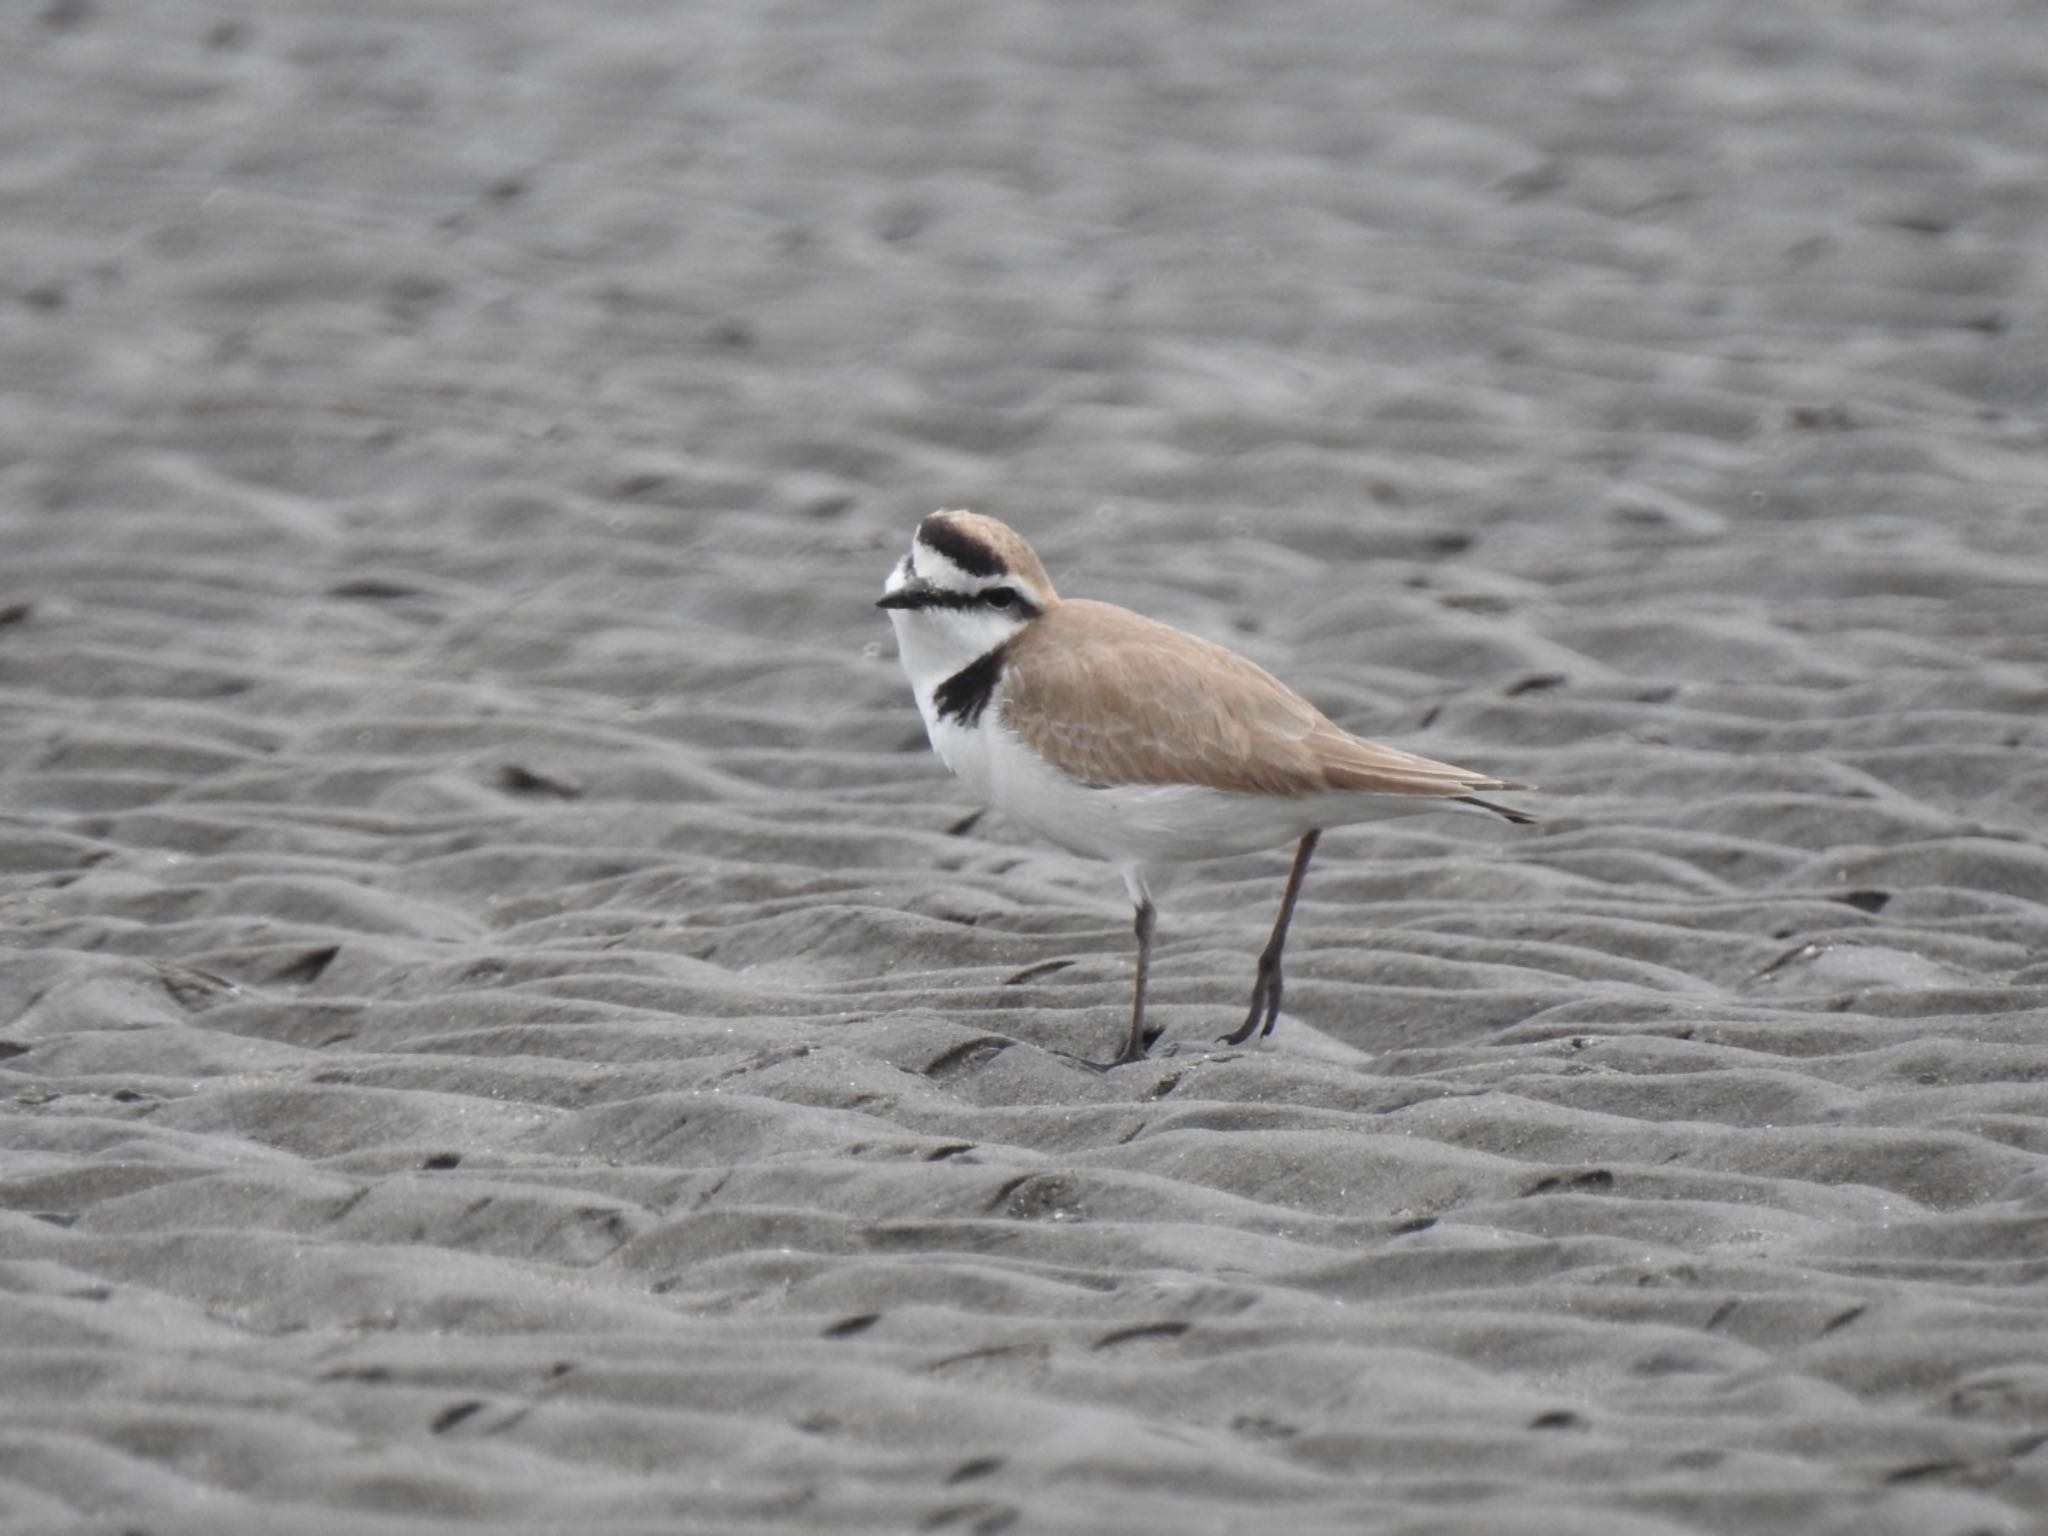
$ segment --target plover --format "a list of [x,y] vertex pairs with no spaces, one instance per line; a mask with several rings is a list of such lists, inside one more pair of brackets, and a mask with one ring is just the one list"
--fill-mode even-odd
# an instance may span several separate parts
[[932,747],[980,799],[1064,850],[1109,861],[1119,869],[1135,910],[1136,966],[1128,1034],[1111,1067],[1143,1059],[1150,1044],[1144,1006],[1156,913],[1146,877],[1156,866],[1246,853],[1294,840],[1295,854],[1269,941],[1259,957],[1247,1017],[1222,1043],[1235,1045],[1271,1034],[1282,1006],[1282,952],[1301,887],[1322,830],[1427,808],[1429,801],[1474,808],[1523,824],[1535,818],[1479,794],[1531,787],[1408,753],[1352,735],[1264,669],[1229,649],[1109,603],[1061,599],[1027,541],[996,518],[964,511],[937,511],[922,519],[907,555],[889,572],[879,607],[887,609]]

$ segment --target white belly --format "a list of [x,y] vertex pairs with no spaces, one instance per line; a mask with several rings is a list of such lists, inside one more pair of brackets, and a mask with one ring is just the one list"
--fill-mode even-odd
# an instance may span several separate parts
[[1291,797],[1233,793],[1186,785],[1085,786],[1054,769],[1020,743],[990,709],[973,730],[946,720],[927,721],[933,747],[965,784],[1004,815],[1061,848],[1125,866],[1144,867],[1242,854],[1291,843],[1308,830],[1435,808],[1441,803],[1344,793]]

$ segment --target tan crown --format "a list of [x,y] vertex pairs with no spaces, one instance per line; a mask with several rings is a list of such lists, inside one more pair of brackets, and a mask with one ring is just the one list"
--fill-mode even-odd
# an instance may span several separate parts
[[952,554],[957,562],[973,574],[973,559],[959,560],[959,553],[977,551],[1007,576],[1028,586],[1039,607],[1048,609],[1059,602],[1055,588],[1036,554],[1020,534],[996,518],[967,510],[937,510],[922,520],[917,538],[941,554]]

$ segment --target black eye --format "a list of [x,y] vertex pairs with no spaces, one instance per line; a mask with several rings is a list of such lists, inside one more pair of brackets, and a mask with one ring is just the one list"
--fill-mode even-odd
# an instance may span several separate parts
[[1019,602],[1019,594],[1012,588],[1005,585],[987,590],[983,595],[984,601],[997,609],[1008,609],[1013,607]]

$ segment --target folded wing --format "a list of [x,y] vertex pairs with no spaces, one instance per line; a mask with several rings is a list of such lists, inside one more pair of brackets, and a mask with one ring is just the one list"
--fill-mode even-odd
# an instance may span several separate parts
[[1477,790],[1513,789],[1521,786],[1358,738],[1339,728],[1305,699],[1256,664],[1218,645],[1112,606],[1071,599],[1051,610],[1010,643],[1002,685],[1002,719],[1031,747],[1073,778],[1096,784],[1192,784],[1233,792],[1291,796],[1337,791],[1460,799]]

